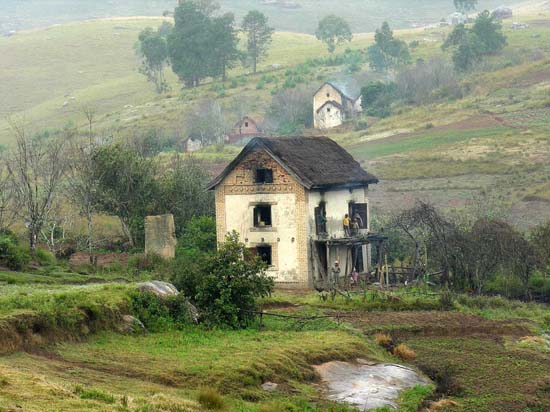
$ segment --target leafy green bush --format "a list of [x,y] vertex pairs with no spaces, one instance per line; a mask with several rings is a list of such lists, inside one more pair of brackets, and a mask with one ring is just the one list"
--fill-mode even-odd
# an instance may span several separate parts
[[13,235],[8,233],[9,234],[0,234],[0,266],[5,266],[12,270],[21,270],[26,264],[30,262],[31,257],[28,251],[20,246],[19,245],[17,239]]
[[138,254],[131,257],[128,262],[128,269],[135,269],[140,271],[153,272],[161,270],[167,266],[167,261],[160,256],[155,254]]
[[235,328],[245,327],[255,316],[253,312],[258,309],[257,299],[268,296],[273,288],[273,280],[265,274],[265,264],[240,242],[236,233],[227,235],[225,242],[214,253],[204,253],[195,249],[190,249],[182,256],[175,261],[173,279],[174,283],[182,293],[189,297],[202,313],[206,321],[211,324],[223,324]]
[[130,312],[139,319],[149,331],[159,331],[174,328],[180,328],[193,322],[190,312],[190,306],[183,294],[177,296],[161,298],[152,293],[136,291],[130,292]]
[[41,265],[45,266],[50,265],[54,265],[56,264],[56,260],[55,256],[46,250],[38,248],[34,251],[34,257],[38,262]]

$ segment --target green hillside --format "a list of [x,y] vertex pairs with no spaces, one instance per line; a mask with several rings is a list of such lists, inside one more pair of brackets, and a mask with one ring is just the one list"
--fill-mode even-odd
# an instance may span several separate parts
[[[278,0],[274,1],[252,0],[219,0],[223,11],[230,11],[240,18],[252,9],[257,9],[268,16],[277,30],[299,32],[314,33],[318,20],[330,13],[336,13],[349,20],[355,32],[373,31],[383,21],[389,19],[393,26],[403,28],[432,23],[437,21],[454,11],[453,0],[394,0],[390,2],[382,0],[346,0],[344,4],[328,0]],[[0,16],[0,34],[5,31],[35,28],[74,21],[96,18],[135,16],[161,16],[165,10],[174,10],[177,0],[117,0],[116,2],[107,0],[3,0]],[[478,9],[483,10],[516,3],[514,0],[479,0]]]
[[[446,208],[462,207],[480,202],[493,202],[511,213],[513,220],[520,225],[529,226],[548,217],[549,135],[548,97],[549,93],[550,12],[515,17],[531,26],[526,30],[511,30],[511,20],[503,23],[509,42],[502,55],[489,58],[483,70],[467,76],[462,85],[467,92],[462,98],[441,100],[431,104],[402,106],[391,116],[382,120],[368,119],[369,129],[354,131],[353,126],[329,132],[330,136],[344,145],[383,181],[372,192],[372,204],[384,212],[409,206],[418,198],[430,200]],[[226,83],[208,81],[196,89],[182,89],[174,75],[168,70],[171,92],[160,97],[138,72],[139,63],[133,48],[139,31],[148,26],[158,26],[162,20],[153,18],[129,18],[81,22],[32,31],[0,39],[0,72],[5,73],[0,85],[0,114],[23,117],[34,132],[58,129],[70,122],[83,126],[85,121],[80,111],[83,105],[92,107],[97,111],[96,130],[122,137],[130,137],[155,129],[166,135],[185,137],[185,115],[192,106],[203,98],[216,98],[228,111],[228,124],[235,120],[234,105],[244,104],[249,112],[264,117],[274,92],[299,84],[311,90],[332,76],[347,70],[347,65],[301,64],[310,59],[329,55],[324,46],[311,35],[277,32],[267,59],[261,64],[258,76],[247,75],[243,68],[234,69]],[[418,41],[412,57],[426,59],[443,55],[440,46],[449,29],[442,28],[398,31],[397,35],[409,42]],[[237,148],[208,148],[198,155],[210,161],[216,171],[235,155]],[[355,35],[349,49],[365,49],[372,41],[372,34]],[[0,144],[9,144],[13,137],[5,120],[0,120]],[[377,77],[363,63],[364,81]],[[343,46],[336,53],[343,54]]]

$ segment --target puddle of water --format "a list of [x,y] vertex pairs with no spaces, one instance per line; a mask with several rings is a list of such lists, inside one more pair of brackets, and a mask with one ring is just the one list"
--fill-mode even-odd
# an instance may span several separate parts
[[370,364],[362,361],[357,364],[335,361],[314,367],[321,377],[326,389],[326,395],[328,399],[347,403],[365,411],[383,406],[397,407],[396,401],[401,391],[420,385],[430,384],[428,380],[411,369],[403,366],[390,364]]

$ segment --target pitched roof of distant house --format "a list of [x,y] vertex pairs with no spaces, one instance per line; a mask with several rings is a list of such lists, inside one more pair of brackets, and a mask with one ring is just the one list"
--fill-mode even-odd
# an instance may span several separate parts
[[256,149],[263,149],[303,186],[308,189],[327,189],[333,187],[352,187],[378,183],[379,179],[364,170],[360,165],[347,151],[332,140],[326,137],[292,137],[262,138],[258,137],[253,139],[227,167],[222,173],[209,184],[208,189],[213,189],[251,152]]
[[316,93],[326,84],[329,84],[339,91],[341,94],[351,100],[357,100],[361,95],[361,87],[358,82],[354,79],[350,77],[341,77],[339,78],[331,79],[323,84]]
[[258,124],[254,119],[249,116],[245,116],[239,120],[234,126],[234,128],[238,128],[242,127],[243,124],[247,122],[251,123],[256,127],[258,128]]

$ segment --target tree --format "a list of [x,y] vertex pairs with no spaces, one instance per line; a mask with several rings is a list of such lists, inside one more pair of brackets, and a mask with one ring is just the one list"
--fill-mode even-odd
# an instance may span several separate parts
[[212,53],[210,41],[210,28],[211,22],[210,18],[201,8],[197,3],[193,1],[185,0],[180,2],[178,7],[175,10],[175,23],[174,28],[168,37],[168,52],[174,73],[189,87],[194,87],[198,86],[201,80],[208,76],[211,65],[211,59]]
[[241,28],[245,33],[247,37],[247,56],[252,64],[254,75],[257,71],[257,63],[266,55],[268,46],[271,42],[274,29],[268,26],[268,20],[266,16],[258,11],[255,10],[251,11],[244,17]]
[[456,48],[453,53],[452,58],[455,70],[462,72],[469,70],[482,59],[483,54],[483,44],[479,37],[474,33],[469,32]]
[[93,176],[98,185],[97,210],[106,213],[117,216],[120,220],[123,231],[127,237],[130,247],[143,246],[144,238],[144,218],[155,212],[159,191],[158,184],[155,179],[157,169],[157,165],[155,161],[144,156],[136,150],[121,144],[115,144],[101,147],[94,151],[92,156],[93,166]]
[[387,83],[379,82],[371,82],[366,86],[361,89],[362,98],[361,103],[364,110],[368,115],[380,117],[385,117],[389,116],[391,112],[390,109],[391,104],[395,99],[396,87],[394,83]]
[[186,121],[189,137],[199,140],[203,145],[207,145],[219,143],[223,143],[226,133],[226,122],[224,112],[220,104],[216,100],[207,99],[199,102],[189,111],[186,117]]
[[227,13],[222,16],[215,18],[212,21],[210,36],[211,48],[213,55],[210,75],[214,77],[221,76],[223,82],[227,79],[227,70],[235,67],[236,62],[241,58],[241,54],[237,48],[239,40],[235,24],[235,19],[233,13]]
[[166,38],[158,31],[154,31],[150,28],[145,28],[139,35],[139,47],[138,51],[142,59],[142,65],[139,71],[146,76],[149,82],[152,82],[155,86],[157,93],[162,93],[166,91],[168,87],[164,74],[164,69],[168,59],[168,50]]
[[38,237],[52,210],[52,207],[66,169],[64,150],[67,135],[62,138],[32,139],[27,136],[24,126],[16,122],[11,123],[16,136],[16,145],[10,155],[10,159],[7,166],[13,190],[13,198],[15,210],[18,216],[24,220],[29,233],[29,244],[32,251],[36,250]]
[[506,38],[502,31],[502,25],[498,19],[488,11],[486,10],[479,14],[475,21],[471,31],[476,34],[483,44],[483,52],[486,54],[494,54],[499,52],[506,46]]
[[71,201],[78,211],[81,216],[85,218],[87,230],[86,237],[86,248],[88,252],[90,263],[95,264],[94,251],[96,243],[93,219],[94,215],[98,208],[98,200],[101,196],[100,190],[101,170],[95,170],[95,162],[94,158],[98,148],[93,142],[85,143],[77,139],[73,139],[70,144],[68,156],[68,170],[66,182]]
[[460,12],[465,14],[471,11],[475,10],[478,0],[454,0],[454,3],[456,10]]
[[165,172],[160,180],[160,192],[159,197],[162,203],[157,206],[158,212],[174,214],[176,232],[179,236],[186,229],[188,222],[197,217],[202,216],[214,216],[214,200],[213,193],[204,189],[211,179],[210,175],[199,161],[190,156],[184,157],[175,154],[169,169]]
[[3,155],[0,155],[0,234],[9,228],[12,223],[14,215],[14,208],[12,203],[13,197],[13,186],[9,171],[7,162]]
[[539,267],[543,273],[550,274],[550,220],[544,224],[540,225],[535,228],[531,234],[531,241],[538,255],[538,261]]
[[322,41],[327,44],[329,53],[333,53],[337,46],[345,42],[350,42],[353,37],[351,30],[347,22],[342,18],[335,15],[328,15],[320,21],[316,33],[315,33],[318,40]]
[[457,25],[449,35],[442,46],[444,50],[451,49],[453,53],[452,58],[456,71],[465,71],[469,70],[486,55],[494,54],[500,52],[506,44],[506,38],[502,32],[502,27],[499,21],[492,15],[487,10],[478,15],[472,28],[468,28],[462,24]]
[[370,65],[374,70],[382,72],[397,67],[410,64],[411,58],[407,43],[401,40],[394,38],[393,33],[388,23],[384,22],[380,28],[376,30],[375,37],[375,43],[369,47],[367,51]]
[[313,116],[312,118],[313,109],[311,95],[311,91],[306,88],[301,87],[293,89],[283,90],[273,96],[268,112],[266,121],[268,127],[278,134],[285,135],[290,135],[298,133],[305,128],[311,127],[313,123]]

